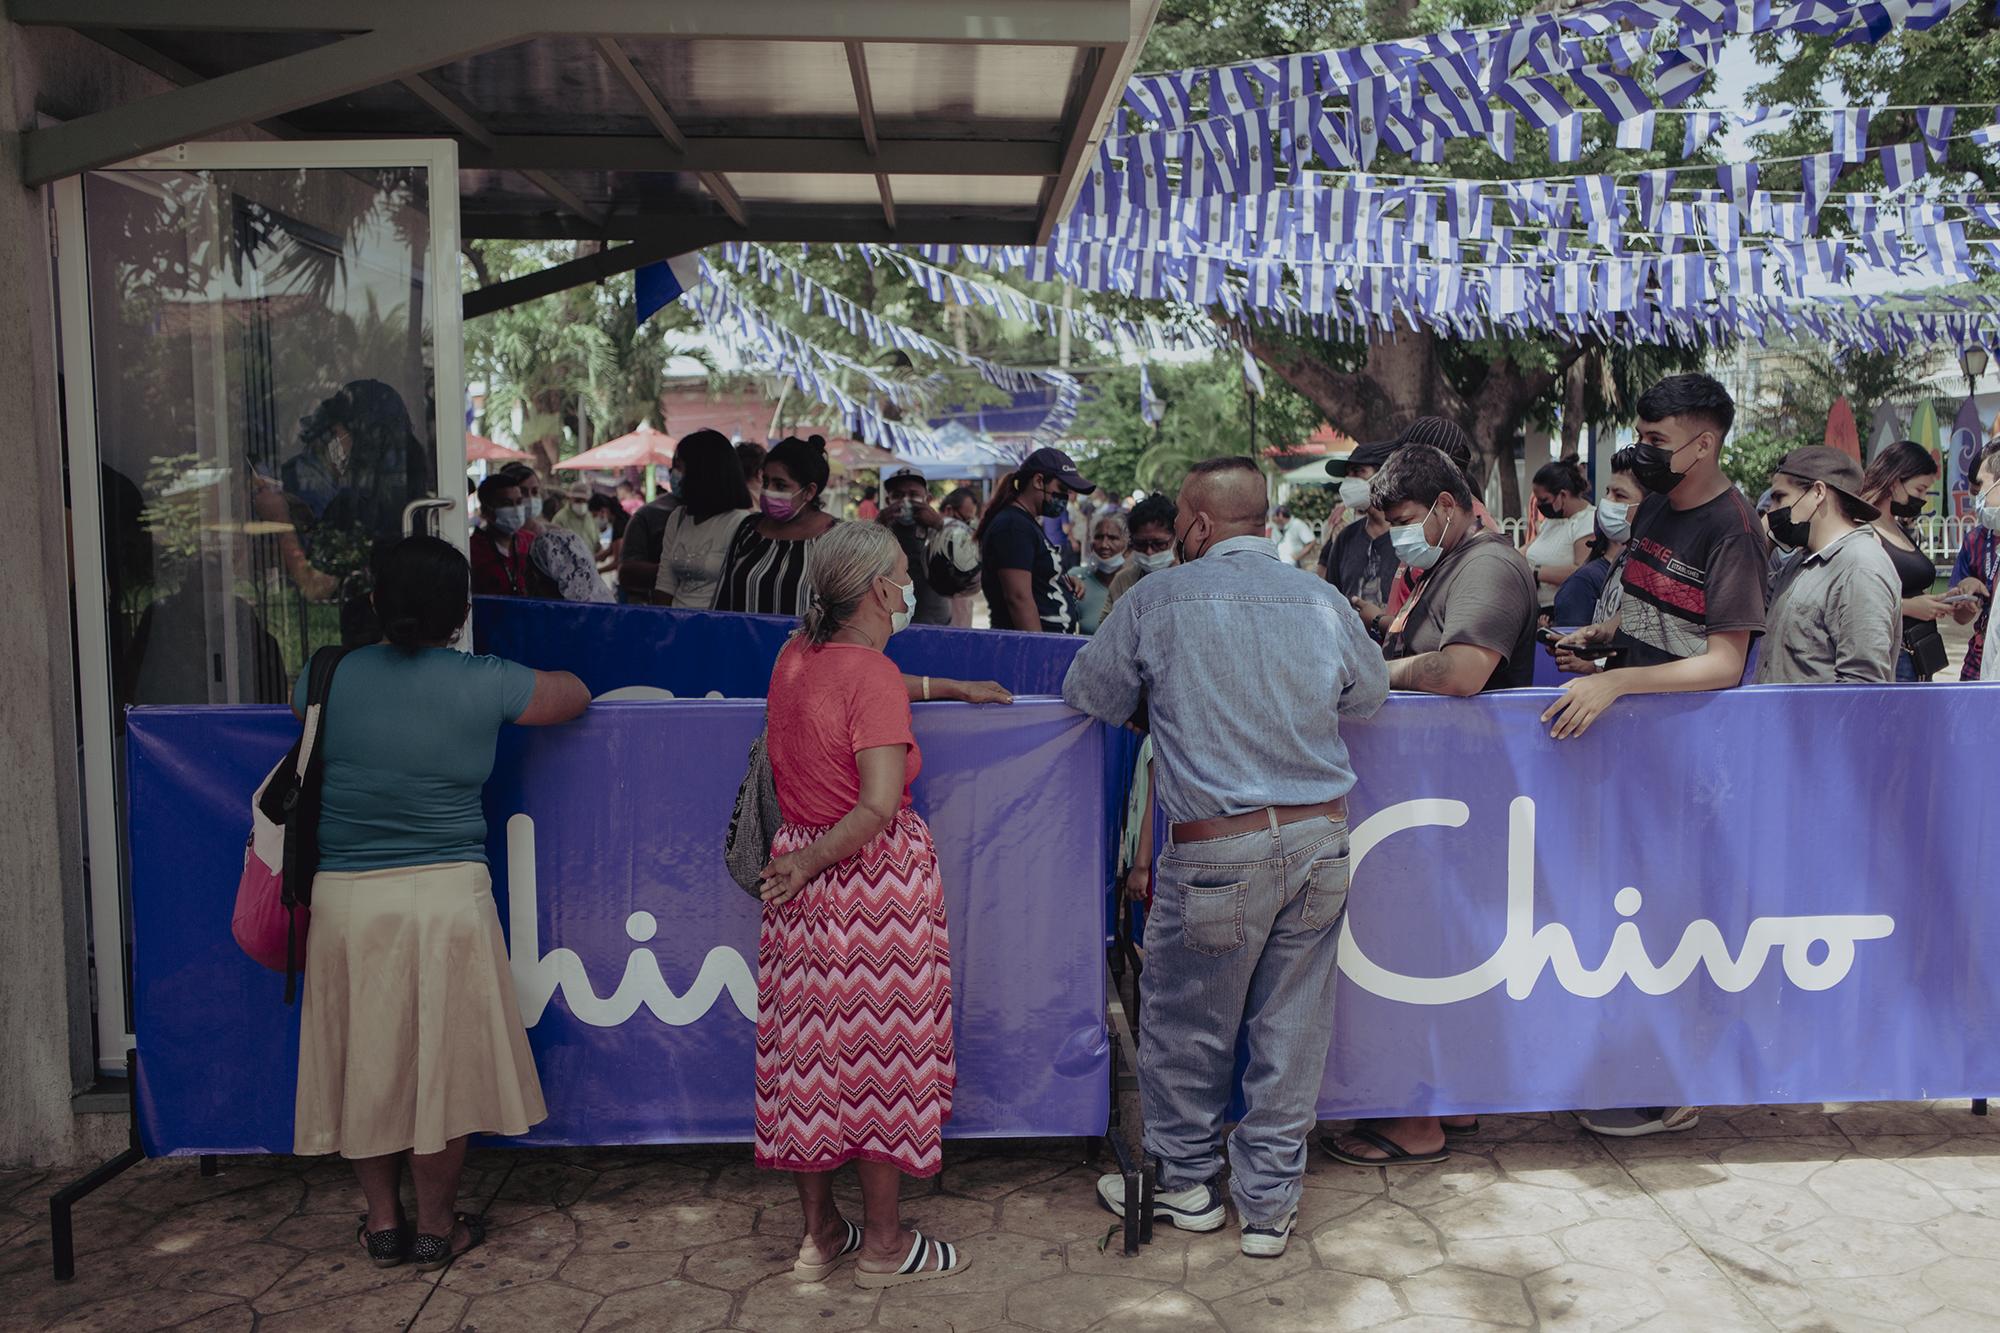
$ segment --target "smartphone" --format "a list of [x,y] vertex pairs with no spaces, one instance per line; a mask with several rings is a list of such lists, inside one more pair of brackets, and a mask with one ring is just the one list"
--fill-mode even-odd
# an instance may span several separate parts
[[1554,628],[1545,626],[1541,626],[1536,629],[1535,636],[1538,641],[1550,647],[1556,646],[1565,636]]
[[1940,598],[1943,602],[1954,605],[1974,602],[1978,599],[1974,595],[1967,593],[1950,593]]

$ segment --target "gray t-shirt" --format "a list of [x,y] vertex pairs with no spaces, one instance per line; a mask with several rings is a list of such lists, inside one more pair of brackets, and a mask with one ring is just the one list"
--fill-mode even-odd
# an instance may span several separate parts
[[1886,683],[1892,681],[1901,643],[1901,589],[1893,562],[1869,528],[1856,528],[1817,552],[1797,551],[1778,572],[1755,680],[1759,683]]
[[1463,642],[1499,653],[1502,659],[1482,689],[1524,688],[1533,682],[1533,634],[1539,610],[1533,569],[1512,543],[1498,533],[1480,532],[1467,536],[1431,569],[1391,626],[1383,648],[1389,660],[1412,657]]

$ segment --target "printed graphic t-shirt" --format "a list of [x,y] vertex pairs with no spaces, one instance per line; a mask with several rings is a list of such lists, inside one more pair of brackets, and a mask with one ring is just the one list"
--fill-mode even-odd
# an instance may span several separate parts
[[1674,510],[1665,495],[1650,496],[1637,511],[1624,564],[1621,621],[1615,643],[1625,654],[1622,666],[1653,666],[1704,654],[1709,634],[1742,630],[1759,636],[1765,627],[1767,551],[1753,508],[1734,486],[1713,500],[1687,510]]
[[1002,570],[1028,570],[1042,632],[1073,633],[1076,623],[1068,594],[1061,583],[1057,549],[1047,538],[1042,526],[1016,505],[1001,510],[988,526],[982,545],[982,582],[992,628],[1034,631],[1038,626],[1013,624],[1000,576]]

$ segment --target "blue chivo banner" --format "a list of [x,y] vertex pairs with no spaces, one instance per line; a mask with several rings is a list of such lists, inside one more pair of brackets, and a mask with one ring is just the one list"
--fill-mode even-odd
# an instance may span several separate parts
[[[752,1120],[758,908],[725,874],[720,852],[744,758],[763,721],[760,702],[692,702],[596,705],[583,721],[556,729],[506,729],[486,799],[496,903],[508,935],[513,973],[551,1115],[526,1143],[598,1144],[748,1139]],[[959,1080],[948,1136],[1087,1136],[1104,1131],[1109,1101],[1100,880],[1077,870],[1102,856],[1102,730],[1056,702],[1024,700],[1004,713],[952,704],[916,705],[916,732],[926,760],[913,797],[938,841],[950,929]],[[280,1003],[282,980],[238,952],[229,929],[251,791],[294,739],[297,724],[284,708],[138,708],[129,713],[134,995],[141,1135],[149,1153],[291,1151],[298,1012]]]

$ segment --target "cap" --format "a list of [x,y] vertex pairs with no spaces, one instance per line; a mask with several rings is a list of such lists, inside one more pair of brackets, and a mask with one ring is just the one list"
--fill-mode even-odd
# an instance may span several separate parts
[[1355,468],[1366,467],[1380,469],[1399,447],[1395,441],[1374,441],[1357,445],[1345,458],[1329,459],[1325,465],[1326,475],[1335,480],[1341,480],[1350,475]]
[[897,468],[883,477],[882,486],[885,491],[890,484],[906,479],[915,479],[928,485],[928,480],[920,469],[906,465]]
[[1473,453],[1471,439],[1457,423],[1443,417],[1427,416],[1418,418],[1404,427],[1394,443],[1398,447],[1413,443],[1427,444],[1437,448],[1463,467],[1468,463]]
[[1019,469],[1019,473],[1053,475],[1073,492],[1090,493],[1096,490],[1095,486],[1083,478],[1068,454],[1056,448],[1041,448],[1030,453],[1023,461]]
[[588,482],[579,480],[568,486],[566,490],[567,497],[571,499],[589,499],[592,493],[592,489]]
[[1785,455],[1774,471],[1802,481],[1821,482],[1860,504],[1867,511],[1866,518],[1871,520],[1879,516],[1879,509],[1863,500],[1864,475],[1859,462],[1841,450],[1823,445],[1811,445],[1794,449]]

